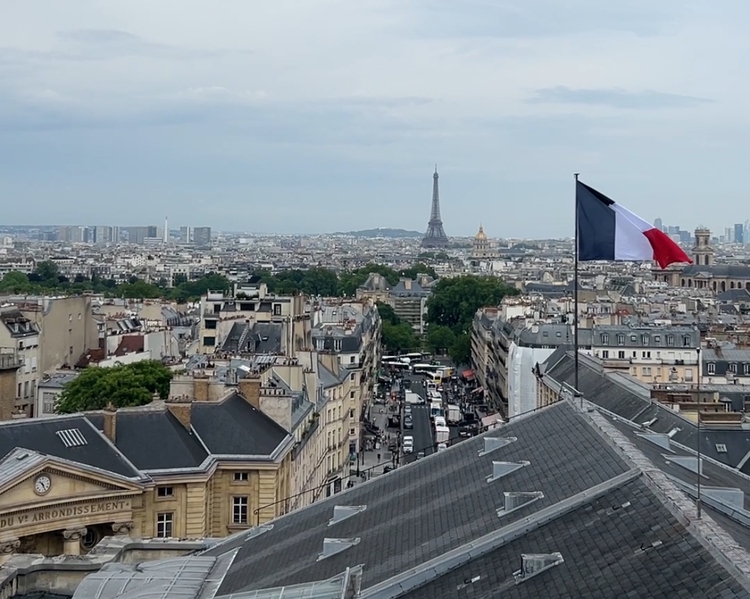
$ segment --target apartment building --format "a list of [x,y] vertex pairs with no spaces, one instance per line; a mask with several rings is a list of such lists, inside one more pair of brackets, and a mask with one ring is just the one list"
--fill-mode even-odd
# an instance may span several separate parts
[[697,380],[699,364],[698,359],[701,343],[699,330],[695,327],[663,325],[595,325],[592,330],[592,352],[595,357],[601,359],[604,369],[614,371],[621,371],[647,383],[691,383]]
[[389,303],[393,308],[395,314],[403,321],[411,325],[416,334],[421,335],[425,333],[426,304],[430,294],[430,287],[435,281],[427,275],[418,275],[417,279],[401,278],[397,284],[389,291]]
[[252,280],[246,283],[236,283],[232,292],[210,291],[201,298],[199,334],[199,353],[212,354],[231,351],[231,347],[223,350],[224,344],[231,336],[236,339],[235,346],[243,347],[242,336],[246,338],[252,334],[252,326],[256,323],[283,323],[280,353],[288,352],[299,336],[304,342],[304,334],[295,333],[295,323],[300,321],[304,314],[304,299],[300,296],[290,297],[268,295],[267,286],[257,280]]
[[0,308],[0,347],[8,353],[15,355],[20,365],[15,372],[14,411],[26,413],[30,413],[32,406],[35,402],[37,381],[40,376],[40,342],[41,332],[39,326],[28,318],[16,307],[11,305]]

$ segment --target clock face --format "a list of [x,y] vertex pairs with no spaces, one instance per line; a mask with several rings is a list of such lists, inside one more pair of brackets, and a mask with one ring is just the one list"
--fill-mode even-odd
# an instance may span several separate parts
[[39,475],[35,480],[34,484],[34,488],[35,492],[39,495],[44,495],[50,490],[51,486],[51,479],[46,475]]

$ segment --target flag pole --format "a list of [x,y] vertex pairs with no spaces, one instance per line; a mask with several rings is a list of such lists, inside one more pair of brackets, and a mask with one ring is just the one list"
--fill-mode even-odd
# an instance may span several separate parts
[[574,177],[576,185],[575,194],[575,223],[574,246],[574,343],[574,381],[575,393],[579,394],[579,297],[579,247],[578,232],[579,228],[578,213],[577,182],[578,184],[579,173],[574,173]]

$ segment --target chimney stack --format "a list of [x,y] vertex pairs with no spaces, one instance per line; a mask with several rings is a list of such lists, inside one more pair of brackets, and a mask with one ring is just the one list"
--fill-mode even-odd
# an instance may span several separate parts
[[116,431],[117,409],[110,401],[104,409],[103,431],[105,436],[114,444],[116,444]]
[[173,416],[178,419],[183,426],[189,431],[191,428],[191,414],[192,402],[190,398],[186,397],[177,397],[168,399],[165,403],[168,409]]

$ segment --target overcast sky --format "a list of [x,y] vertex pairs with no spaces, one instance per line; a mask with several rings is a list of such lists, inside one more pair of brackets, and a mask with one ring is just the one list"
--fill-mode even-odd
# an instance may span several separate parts
[[434,163],[438,163],[443,218],[448,235],[473,235],[481,221],[490,236],[536,237],[572,235],[573,173],[641,216],[691,228],[702,222],[722,234],[724,226],[750,218],[747,173],[750,2],[743,0],[222,0],[94,1],[1,0],[0,11],[0,223],[5,224],[160,224],[167,214],[172,225],[209,225],[218,229],[285,233],[328,232],[381,226],[424,230],[429,216]]

